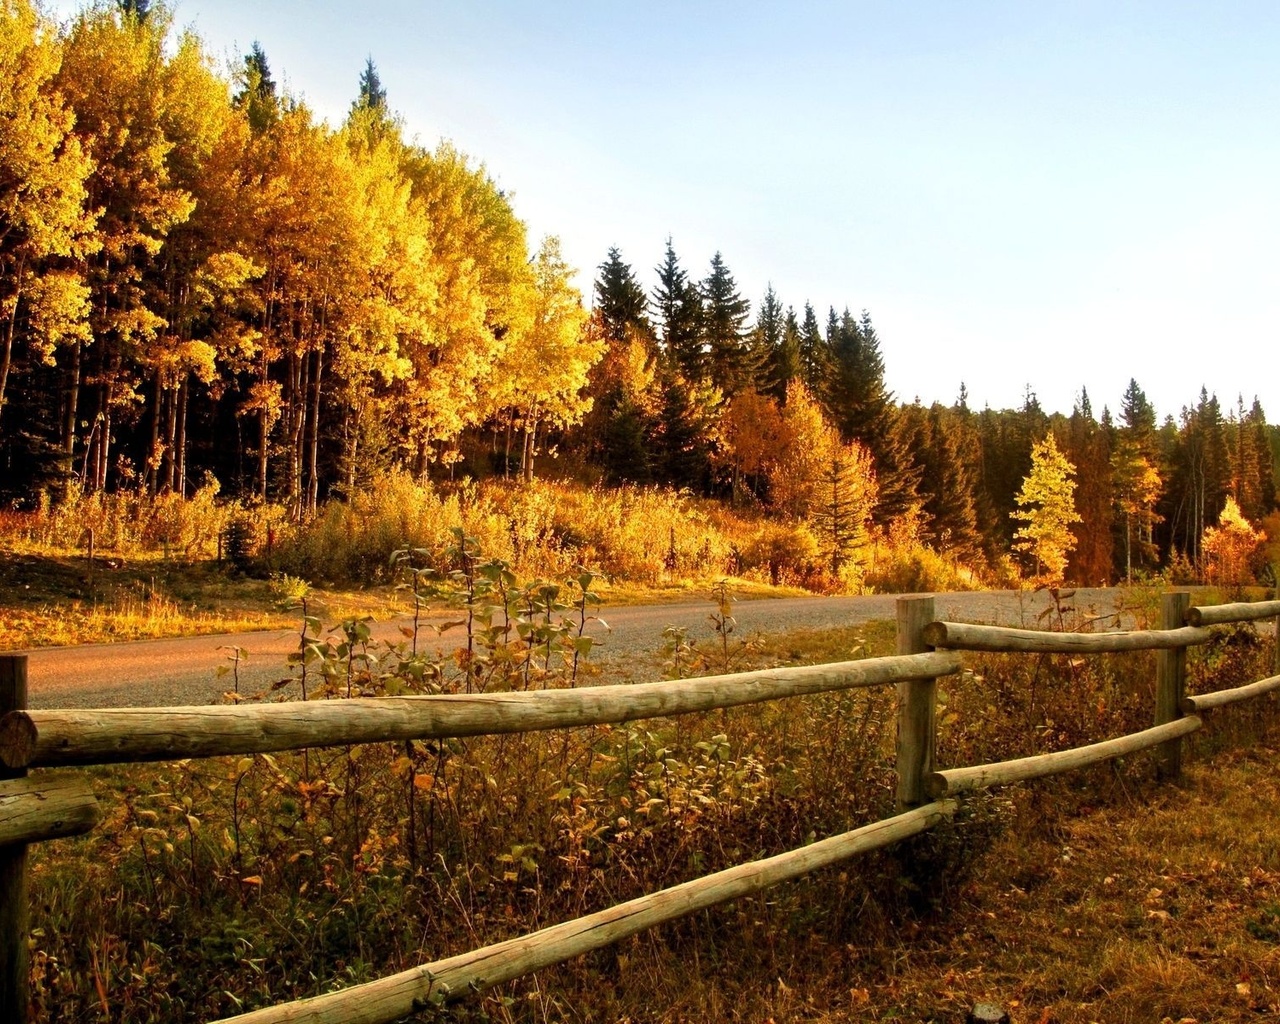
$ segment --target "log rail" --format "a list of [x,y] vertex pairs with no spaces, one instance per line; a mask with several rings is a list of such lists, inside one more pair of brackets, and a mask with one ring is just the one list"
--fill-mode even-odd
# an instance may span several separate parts
[[[1155,748],[1162,778],[1179,773],[1182,739],[1200,728],[1204,712],[1280,690],[1280,600],[1191,607],[1185,591],[1164,595],[1160,629],[1071,634],[933,620],[933,597],[901,598],[898,603],[898,656],[633,685],[517,693],[359,699],[251,705],[89,710],[34,710],[25,708],[25,656],[0,656],[0,761],[0,808],[0,1020],[23,1020],[27,1014],[26,844],[86,832],[99,820],[98,806],[86,782],[64,775],[26,775],[28,769],[259,753],[307,747],[536,731],[664,717],[861,687],[896,685],[899,694],[897,815],[785,853],[726,869],[589,915],[364,984],[227,1018],[223,1024],[390,1024],[428,1005],[447,1002],[613,943],[648,929],[921,833],[953,817],[959,794],[1045,777]],[[1158,675],[1153,727],[1068,750],[982,765],[941,769],[935,767],[936,679],[963,670],[961,651],[1090,655],[1140,650],[1158,651]],[[1275,676],[1213,693],[1186,696],[1186,649],[1211,639],[1213,626],[1262,620],[1276,622]]]

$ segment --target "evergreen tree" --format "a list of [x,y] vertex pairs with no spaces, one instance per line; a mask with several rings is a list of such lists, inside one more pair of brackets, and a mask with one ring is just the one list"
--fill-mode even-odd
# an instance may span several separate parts
[[654,270],[659,280],[651,301],[659,331],[659,340],[664,354],[668,361],[677,367],[687,381],[701,380],[706,372],[706,361],[701,338],[702,305],[700,292],[680,265],[669,236],[667,240],[664,261]]
[[1170,421],[1164,434],[1163,462],[1168,468],[1168,484],[1158,510],[1167,524],[1167,547],[1184,553],[1197,567],[1201,565],[1201,542],[1205,529],[1213,524],[1230,491],[1231,473],[1221,411],[1216,395],[1212,396],[1202,387],[1197,405],[1182,409],[1180,426]]
[[255,41],[244,59],[240,80],[241,89],[235,94],[234,100],[237,106],[244,111],[254,132],[261,134],[278,121],[281,113],[281,105],[265,52],[259,42]]
[[381,111],[387,111],[387,93],[381,82],[377,69],[372,57],[368,55],[365,66],[360,75],[357,99],[353,102],[353,109],[363,109]]
[[[1254,445],[1258,455],[1258,468],[1259,478],[1258,489],[1263,515],[1270,514],[1277,506],[1277,491],[1275,471],[1276,453],[1272,450],[1271,435],[1261,403],[1255,396],[1247,418],[1249,428],[1252,432]],[[1280,542],[1280,536],[1272,539]]]
[[822,336],[816,316],[811,304],[806,301],[799,330],[799,347],[800,377],[809,393],[822,399],[826,393],[830,364],[830,353]]
[[762,392],[781,402],[785,401],[786,387],[798,374],[798,349],[784,349],[786,338],[786,312],[770,283],[763,298],[747,345],[752,353],[752,362],[759,366],[757,385]]
[[897,409],[884,381],[884,364],[877,335],[867,312],[858,321],[847,311],[838,318],[832,309],[829,317],[827,347],[831,355],[831,370],[825,395],[828,414],[846,440],[857,440],[870,450],[875,464],[879,489],[879,502],[873,515],[881,527],[919,506],[917,488],[922,473],[914,460]]
[[1067,580],[1092,586],[1112,579],[1114,548],[1112,530],[1113,524],[1110,432],[1094,419],[1087,390],[1083,389],[1064,430],[1063,454],[1077,469],[1076,508],[1082,519],[1073,528],[1075,545],[1070,554],[1066,572]]
[[1231,471],[1230,489],[1242,516],[1258,523],[1270,509],[1263,496],[1263,465],[1269,463],[1269,451],[1258,444],[1258,437],[1240,394],[1235,411],[1229,416],[1227,426],[1227,439]]
[[918,404],[904,408],[901,413],[904,421],[911,423],[914,439],[912,454],[922,471],[919,490],[925,515],[924,539],[941,552],[946,552],[969,563],[981,556],[981,536],[978,531],[976,501],[972,476],[963,454],[965,426],[953,412],[936,403],[924,411]]
[[736,284],[720,253],[716,252],[712,258],[709,274],[702,284],[702,328],[703,342],[707,355],[710,381],[728,398],[739,392],[754,385],[757,369],[745,344],[745,326],[750,310],[750,303],[738,293]]
[[151,5],[150,0],[117,0],[120,9],[126,16],[131,17],[140,23],[146,20],[150,12]]
[[706,381],[690,381],[684,378],[678,368],[668,365],[664,366],[660,374],[663,401],[655,441],[655,459],[661,480],[677,487],[688,487],[705,494],[711,492],[713,456],[716,450],[717,425],[721,417],[723,402],[721,394]]
[[1132,438],[1148,441],[1155,434],[1156,414],[1144,391],[1140,388],[1135,379],[1131,378],[1121,401],[1121,421]]
[[648,339],[653,333],[647,314],[648,300],[630,265],[623,261],[618,248],[611,246],[605,261],[599,265],[599,273],[594,286],[595,308],[599,311],[604,335],[608,342],[620,342],[634,335]]

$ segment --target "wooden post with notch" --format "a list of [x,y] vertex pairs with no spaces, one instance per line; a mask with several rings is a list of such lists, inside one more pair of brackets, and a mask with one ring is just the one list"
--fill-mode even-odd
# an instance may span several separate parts
[[[897,806],[900,811],[923,805],[931,800],[926,788],[926,779],[934,770],[936,731],[935,711],[936,699],[936,678],[898,683],[897,786]],[[923,639],[923,627],[934,619],[934,599],[930,597],[898,598],[896,605],[897,654],[917,654],[933,650]]]
[[[12,843],[0,846],[0,1021],[18,1023],[27,1021],[29,1016],[29,979],[27,945],[29,928],[27,843]],[[27,657],[23,655],[0,655],[0,715],[15,710],[25,709],[27,705]],[[25,769],[7,769],[0,765],[0,778],[15,778],[27,775]]]
[[[1180,647],[1157,651],[1157,679],[1155,725],[1161,725],[1181,717],[1181,703],[1185,694],[1186,672],[1186,647]],[[1162,594],[1160,629],[1177,629],[1183,627],[1190,602],[1190,594],[1184,590]],[[1157,749],[1157,774],[1160,779],[1175,778],[1181,773],[1182,738],[1176,738],[1160,745]]]

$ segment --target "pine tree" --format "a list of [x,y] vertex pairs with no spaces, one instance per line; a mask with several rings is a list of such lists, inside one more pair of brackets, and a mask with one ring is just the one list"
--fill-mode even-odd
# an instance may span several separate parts
[[1231,475],[1223,420],[1218,399],[1202,386],[1197,404],[1182,410],[1180,428],[1171,421],[1165,434],[1167,441],[1163,457],[1169,469],[1169,482],[1158,511],[1167,523],[1169,547],[1183,552],[1197,567],[1201,565],[1201,543],[1205,528],[1211,525],[1230,492]]
[[962,453],[965,428],[954,413],[935,403],[927,411],[916,404],[900,410],[905,432],[913,437],[912,454],[922,471],[919,492],[925,517],[924,539],[941,552],[948,552],[959,560],[972,561],[981,555],[981,537],[977,528],[977,515],[972,475]]
[[365,66],[360,75],[357,99],[353,102],[353,109],[364,109],[382,111],[387,110],[387,93],[381,82],[377,69],[372,57],[368,55]]
[[787,387],[798,375],[798,324],[794,335],[787,335],[788,315],[794,323],[794,312],[789,310],[785,312],[771,284],[769,284],[761,303],[748,345],[753,353],[752,361],[760,367],[757,384],[761,391],[781,402],[785,401]]
[[880,500],[873,515],[878,525],[883,526],[919,507],[918,487],[921,471],[915,462],[892,395],[884,382],[884,364],[877,335],[867,311],[857,320],[847,311],[838,318],[832,309],[829,317],[827,345],[832,361],[825,397],[829,416],[846,440],[856,440],[869,449],[875,462]]
[[829,350],[820,330],[816,315],[811,304],[806,301],[799,330],[799,347],[800,377],[809,393],[821,400],[825,399],[831,362]]
[[[1267,515],[1277,508],[1277,491],[1275,473],[1276,456],[1272,449],[1271,436],[1260,400],[1255,396],[1247,418],[1248,429],[1253,433],[1253,443],[1258,455],[1258,489],[1262,511],[1260,515]],[[1280,542],[1280,536],[1272,539]]]
[[1087,390],[1083,389],[1066,426],[1062,452],[1078,470],[1075,503],[1081,519],[1073,529],[1076,544],[1070,554],[1066,574],[1069,580],[1082,584],[1094,585],[1112,579],[1114,550],[1110,431],[1094,419]]
[[712,258],[710,272],[701,287],[703,309],[702,322],[703,343],[707,353],[709,377],[712,382],[727,398],[754,385],[757,369],[745,344],[745,325],[750,313],[750,303],[738,293],[736,284],[720,253],[716,252]]
[[1012,518],[1025,524],[1016,530],[1014,548],[1034,558],[1036,580],[1045,583],[1059,583],[1063,580],[1069,554],[1076,542],[1071,527],[1081,521],[1074,504],[1074,468],[1058,448],[1052,433],[1048,433],[1043,440],[1035,444],[1032,451],[1031,469],[1024,481],[1017,497],[1018,508],[1011,514]]
[[652,327],[647,316],[648,300],[630,265],[623,261],[618,248],[611,246],[605,261],[599,265],[599,273],[594,286],[595,308],[599,311],[605,339],[616,344],[632,336],[647,338],[652,337]]
[[665,482],[677,487],[689,487],[701,493],[710,493],[712,485],[712,460],[717,447],[717,427],[723,411],[723,397],[707,381],[687,381],[676,367],[665,365],[660,375],[663,400],[655,442],[655,459],[660,478]]
[[255,133],[261,134],[278,121],[281,113],[281,103],[265,52],[259,42],[255,41],[244,59],[240,80],[241,89],[235,94],[234,100],[237,106],[244,111],[251,126]]
[[[801,355],[801,329],[793,307],[788,307],[783,322],[782,336],[774,362],[773,377],[771,384],[772,393],[784,404],[793,384],[803,384],[803,373]],[[786,385],[779,396],[777,389],[785,379]]]
[[679,369],[686,381],[702,380],[706,373],[706,360],[701,337],[702,306],[701,295],[696,285],[689,281],[687,274],[680,265],[669,236],[667,240],[664,261],[654,270],[659,280],[651,302],[659,332],[659,341],[667,360]]

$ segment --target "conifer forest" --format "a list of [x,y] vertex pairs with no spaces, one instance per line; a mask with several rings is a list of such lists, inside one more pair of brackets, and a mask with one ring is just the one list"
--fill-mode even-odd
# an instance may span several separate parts
[[803,296],[743,295],[725,253],[695,267],[658,225],[651,253],[604,252],[584,295],[555,238],[529,239],[518,210],[476,156],[409,139],[372,61],[351,73],[351,108],[341,125],[326,123],[281,86],[268,54],[256,43],[234,68],[220,68],[195,34],[178,32],[168,9],[140,1],[98,4],[59,24],[29,0],[3,0],[0,28],[0,500],[14,509],[97,494],[188,495],[215,486],[222,500],[278,504],[297,523],[399,475],[444,491],[470,481],[518,489],[549,478],[583,488],[654,488],[730,505],[763,521],[804,525],[814,538],[815,579],[835,588],[869,540],[924,548],[982,580],[1032,579],[1096,584],[1164,573],[1173,580],[1273,581],[1280,527],[1276,488],[1280,433],[1248,391],[1218,397],[1188,378],[1186,405],[1157,411],[1136,378],[1111,409],[1082,389],[1070,412],[1042,409],[1031,382],[1018,409],[972,408],[960,380],[952,404],[905,402],[885,385],[886,360],[909,360],[858,305],[853,281],[848,308],[815,309]]

